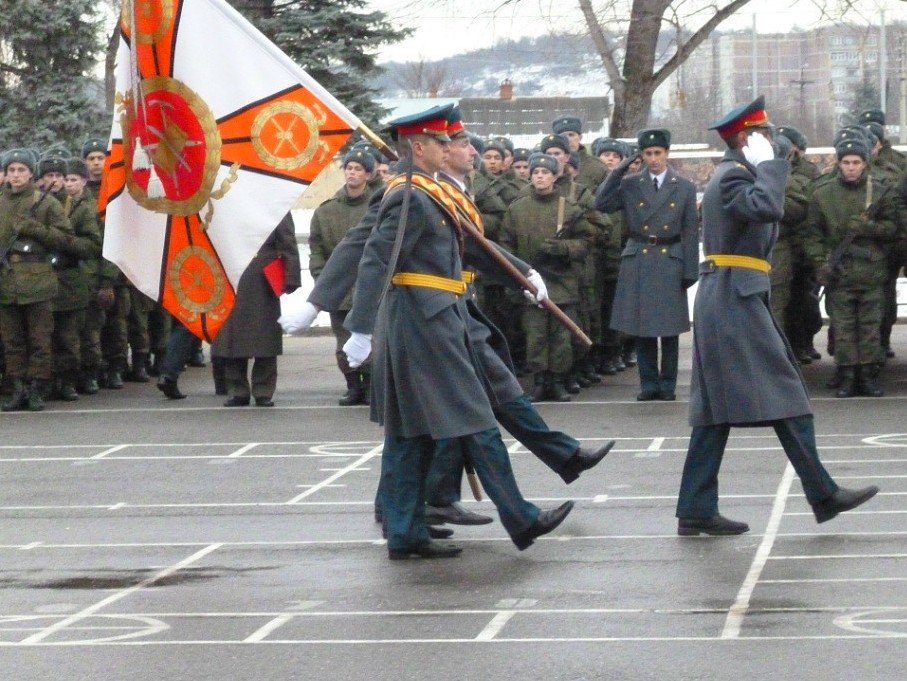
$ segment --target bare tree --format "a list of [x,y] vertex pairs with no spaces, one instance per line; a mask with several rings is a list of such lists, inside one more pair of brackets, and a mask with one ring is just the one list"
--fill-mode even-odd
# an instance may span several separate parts
[[405,92],[408,97],[437,97],[447,83],[448,79],[448,72],[446,67],[443,63],[435,62],[427,62],[422,59],[417,61],[404,63],[395,68],[394,79],[398,86]]

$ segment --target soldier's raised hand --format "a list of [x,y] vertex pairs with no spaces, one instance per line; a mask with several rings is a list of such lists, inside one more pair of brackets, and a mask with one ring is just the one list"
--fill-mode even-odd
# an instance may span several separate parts
[[757,132],[753,132],[747,138],[747,145],[743,147],[742,152],[747,161],[754,166],[758,166],[759,163],[770,160],[775,159],[775,151],[770,141],[764,136]]

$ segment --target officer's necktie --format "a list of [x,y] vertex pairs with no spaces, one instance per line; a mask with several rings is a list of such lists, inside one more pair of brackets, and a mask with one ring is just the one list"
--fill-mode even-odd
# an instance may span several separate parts
[[659,185],[657,176],[653,176],[653,186],[655,191],[657,192],[659,188]]

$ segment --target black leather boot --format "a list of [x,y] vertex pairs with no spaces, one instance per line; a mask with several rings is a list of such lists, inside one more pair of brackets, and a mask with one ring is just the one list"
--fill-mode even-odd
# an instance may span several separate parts
[[105,388],[117,390],[123,388],[124,384],[122,376],[123,372],[121,367],[119,366],[110,365],[107,370],[106,381],[104,385]]
[[834,390],[840,388],[843,382],[843,376],[844,374],[843,369],[840,365],[836,366],[834,375],[826,382],[825,387],[829,389]]
[[834,395],[839,398],[848,398],[857,395],[858,387],[856,380],[856,374],[853,366],[841,366],[842,373],[841,380],[841,386]]
[[76,377],[76,372],[73,371],[69,371],[60,376],[59,381],[58,396],[60,400],[67,402],[78,401],[78,394],[75,387]]
[[856,368],[857,378],[857,394],[870,397],[879,397],[884,396],[884,392],[880,387],[878,383],[878,374],[876,365],[863,365]]
[[29,383],[27,390],[27,407],[29,411],[42,411],[45,407],[43,392],[45,386],[43,382],[36,379]]
[[12,392],[9,399],[0,406],[0,410],[5,412],[22,410],[26,408],[27,404],[27,390],[24,381],[18,379],[14,379],[12,385]]
[[150,378],[147,372],[146,361],[147,363],[147,353],[134,353],[132,359],[132,365],[131,369],[128,373],[127,377],[130,382],[145,383],[149,382]]
[[534,377],[534,385],[532,390],[529,395],[530,402],[540,402],[545,400],[548,391],[547,382],[547,372],[537,372]]
[[[572,374],[567,374],[567,375],[560,377],[560,382],[563,388],[571,395],[579,394],[581,387],[576,377]],[[560,402],[564,400],[556,400]]]
[[361,377],[358,371],[353,370],[345,374],[347,390],[343,396],[338,401],[339,406],[351,406],[358,405],[363,403],[363,393]]
[[551,384],[550,392],[552,400],[559,402],[570,402],[572,399],[571,395],[565,385],[564,376],[555,376]]
[[93,395],[99,393],[99,386],[97,377],[98,369],[84,369],[83,374],[82,393],[89,395]]

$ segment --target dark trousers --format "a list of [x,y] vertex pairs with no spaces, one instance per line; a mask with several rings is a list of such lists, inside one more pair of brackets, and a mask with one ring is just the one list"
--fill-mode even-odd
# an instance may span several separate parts
[[[579,476],[567,467],[567,463],[578,451],[580,444],[576,439],[560,431],[551,430],[525,394],[513,401],[494,407],[494,415],[501,425],[542,462],[569,483]],[[426,498],[429,504],[436,506],[445,506],[459,500],[465,460],[463,448],[457,445],[455,440],[445,440],[438,443],[428,475]]]
[[382,509],[386,525],[389,549],[403,549],[415,547],[429,540],[424,519],[425,491],[426,479],[436,447],[460,446],[473,465],[484,489],[498,510],[502,524],[512,538],[524,532],[533,525],[539,514],[539,508],[525,500],[520,492],[513,474],[508,454],[497,427],[460,437],[435,441],[426,436],[411,438],[386,438],[382,459],[382,469],[377,502]]
[[174,380],[178,379],[185,366],[201,346],[201,341],[188,328],[178,323],[173,326],[168,342],[167,350],[161,365],[160,376]]
[[[661,338],[649,337],[636,337],[638,367],[642,392],[675,392],[677,380],[679,351],[679,336],[666,336]],[[658,353],[658,344],[661,340],[661,364],[659,370]]]
[[123,371],[126,367],[128,351],[128,341],[127,320],[131,303],[128,286],[117,286],[114,288],[115,298],[113,306],[105,311],[105,317],[104,324],[101,330],[101,344],[104,363],[112,370]]
[[52,338],[54,323],[52,308],[52,302],[51,300],[24,305],[0,305],[0,335],[3,339],[3,347],[7,374],[11,379],[26,380],[51,380],[53,368]]
[[[683,472],[676,512],[677,518],[694,519],[707,519],[718,513],[718,475],[730,429],[729,423],[707,426],[697,426],[693,428]],[[785,452],[801,481],[808,503],[814,504],[832,495],[838,488],[821,462],[816,447],[813,415],[804,415],[770,422]]]
[[80,332],[84,324],[86,309],[58,311],[53,313],[54,321],[53,346],[54,360],[54,373],[61,375],[65,373],[78,371],[81,364],[81,343]]
[[250,397],[271,399],[275,391],[277,375],[277,357],[258,357],[253,359],[253,364],[251,374],[251,389],[249,379],[249,358],[219,358],[224,364],[224,377],[229,397],[249,398]]

